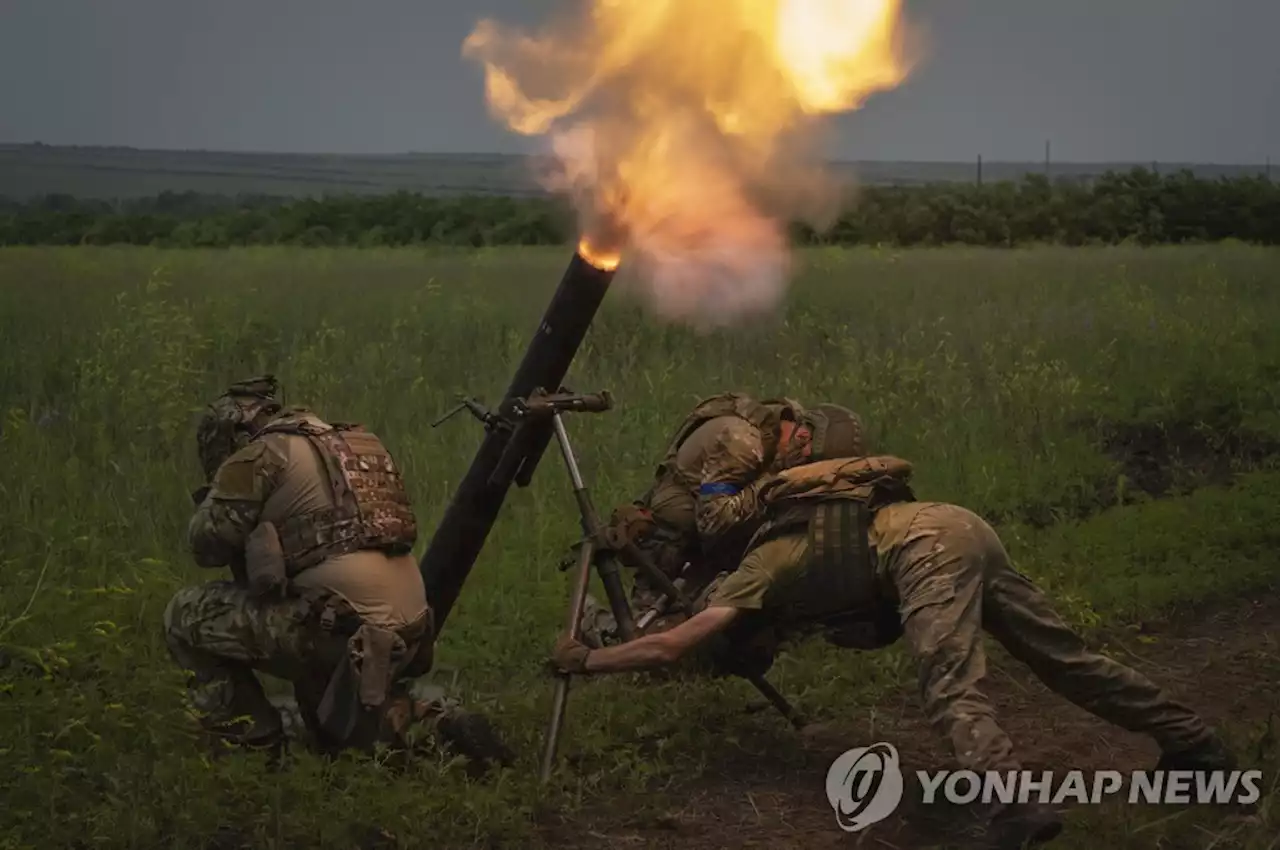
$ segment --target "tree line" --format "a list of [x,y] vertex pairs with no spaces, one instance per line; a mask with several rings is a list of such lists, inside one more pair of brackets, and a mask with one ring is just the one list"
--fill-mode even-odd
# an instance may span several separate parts
[[[1088,181],[1052,181],[1042,174],[1000,183],[862,187],[835,224],[821,232],[800,223],[791,227],[797,244],[971,245],[1008,246],[1026,243],[1090,244],[1203,242],[1234,239],[1261,244],[1280,244],[1280,187],[1265,176],[1201,179],[1187,171],[1165,174],[1140,167],[1127,172],[1111,172]],[[0,199],[0,245],[150,245],[168,247],[227,247],[245,245],[347,246],[366,247],[414,245],[488,246],[565,244],[575,237],[574,215],[559,198],[439,197],[406,192],[299,199],[267,196],[214,196],[188,192],[115,202],[55,195],[23,202]]]

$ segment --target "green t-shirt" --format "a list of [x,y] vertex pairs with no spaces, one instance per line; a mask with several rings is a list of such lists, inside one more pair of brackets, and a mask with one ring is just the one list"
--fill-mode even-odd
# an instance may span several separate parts
[[708,607],[726,607],[756,611],[770,611],[781,607],[790,601],[788,590],[799,587],[809,563],[809,541],[807,531],[801,531],[771,539],[751,550],[738,568],[723,580],[708,598]]
[[[810,563],[810,543],[807,531],[801,530],[769,540],[750,551],[737,569],[724,580],[708,598],[708,607],[730,607],[744,610],[776,612],[794,602],[807,586],[802,582]],[[872,549],[883,554],[905,543],[913,520],[925,503],[904,502],[885,506],[877,511],[868,533],[868,542]]]

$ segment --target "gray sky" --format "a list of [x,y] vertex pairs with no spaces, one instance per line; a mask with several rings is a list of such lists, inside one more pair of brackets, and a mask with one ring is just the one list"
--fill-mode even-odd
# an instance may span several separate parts
[[[343,153],[425,151],[499,152],[528,150],[529,141],[511,135],[486,116],[480,69],[460,57],[460,45],[478,17],[490,15],[509,21],[537,21],[554,0],[0,0],[0,142]],[[1280,0],[908,0],[908,15],[927,26],[932,47],[923,66],[898,90],[877,96],[863,111],[839,121],[835,157],[843,159],[967,160],[980,153],[990,159],[1038,160],[1049,137],[1057,161],[1179,161],[1255,163],[1280,151]]]

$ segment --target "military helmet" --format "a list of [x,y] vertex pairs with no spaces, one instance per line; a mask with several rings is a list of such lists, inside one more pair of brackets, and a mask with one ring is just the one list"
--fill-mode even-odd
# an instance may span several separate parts
[[799,421],[805,410],[802,404],[797,400],[791,398],[779,396],[761,400],[761,404],[771,409],[776,410],[782,420]]
[[808,410],[803,414],[801,424],[811,431],[810,448],[807,461],[812,462],[850,457],[861,457],[867,455],[868,451],[865,441],[861,419],[851,410],[840,405],[825,403]]
[[198,423],[196,436],[198,457],[207,480],[210,480],[220,465],[236,451],[246,445],[256,431],[260,430],[272,416],[283,408],[277,397],[279,385],[274,375],[264,375],[235,383],[222,395],[209,404]]

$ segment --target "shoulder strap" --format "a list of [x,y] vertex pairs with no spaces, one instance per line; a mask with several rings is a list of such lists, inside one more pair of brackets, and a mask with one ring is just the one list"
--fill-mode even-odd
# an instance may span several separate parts
[[274,419],[253,435],[253,439],[257,439],[268,434],[279,433],[313,437],[336,431],[361,430],[361,426],[344,423],[330,424],[320,420],[308,411],[293,410],[288,414]]
[[766,465],[771,462],[775,452],[780,412],[742,393],[723,393],[702,399],[679,425],[669,440],[662,460],[655,470],[654,484],[638,502],[643,505],[649,504],[656,486],[673,467],[678,451],[691,434],[708,421],[725,416],[736,416],[747,421],[760,430],[765,447]]

